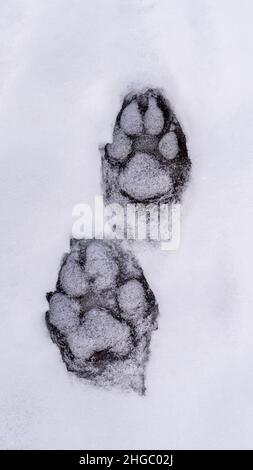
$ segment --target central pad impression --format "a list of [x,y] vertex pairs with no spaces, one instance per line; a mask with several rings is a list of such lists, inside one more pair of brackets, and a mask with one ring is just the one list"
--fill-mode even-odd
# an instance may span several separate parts
[[144,201],[150,199],[156,198],[169,192],[172,186],[169,172],[166,172],[155,156],[143,153],[136,153],[124,168],[119,177],[119,184],[121,191],[125,193],[132,198],[138,201]]

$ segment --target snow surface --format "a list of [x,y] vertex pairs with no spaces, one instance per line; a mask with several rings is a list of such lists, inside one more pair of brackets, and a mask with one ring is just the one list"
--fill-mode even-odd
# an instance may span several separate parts
[[[0,350],[1,363],[0,412],[0,447],[13,449],[78,448],[88,449],[141,448],[253,448],[253,355],[252,224],[253,129],[252,58],[253,40],[252,19],[252,0],[93,0],[0,0],[0,93],[1,281]],[[114,122],[125,93],[142,86],[163,88],[187,136],[190,156],[193,162],[192,179],[184,197],[180,249],[175,252],[138,248],[140,263],[159,304],[159,329],[151,340],[152,352],[147,372],[147,395],[143,398],[114,391],[102,391],[86,384],[67,372],[56,347],[49,338],[43,317],[48,305],[44,294],[54,288],[61,257],[68,249],[72,222],[71,214],[73,205],[80,202],[93,203],[95,195],[101,194],[99,145],[111,141]]]

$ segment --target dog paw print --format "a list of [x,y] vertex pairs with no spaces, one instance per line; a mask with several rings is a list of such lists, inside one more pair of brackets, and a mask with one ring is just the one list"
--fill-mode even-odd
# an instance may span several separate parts
[[90,240],[72,240],[70,253],[64,257],[59,273],[56,290],[48,294],[49,309],[46,315],[46,321],[52,339],[57,345],[68,370],[76,373],[79,377],[83,377],[98,385],[108,387],[115,385],[125,389],[132,389],[143,395],[145,391],[144,379],[146,363],[149,355],[149,345],[152,331],[157,328],[156,320],[158,313],[158,308],[153,294],[134,256],[121,245],[114,241]]
[[150,89],[141,93],[129,95],[125,98],[121,109],[117,117],[113,133],[113,142],[105,146],[102,161],[102,168],[105,198],[108,203],[147,203],[151,202],[166,203],[179,202],[184,188],[188,180],[191,165],[187,150],[185,136],[179,123],[169,104],[165,99],[160,91]]

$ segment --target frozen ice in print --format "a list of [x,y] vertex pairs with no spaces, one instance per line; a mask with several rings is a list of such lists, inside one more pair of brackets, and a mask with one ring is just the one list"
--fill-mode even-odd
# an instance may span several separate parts
[[140,394],[145,394],[145,369],[149,354],[149,347],[152,331],[157,328],[158,307],[154,296],[135,257],[121,244],[115,241],[91,240],[73,240],[71,242],[71,252],[64,257],[59,273],[56,290],[48,294],[49,309],[46,315],[46,322],[52,339],[58,346],[67,369],[95,384],[106,387],[116,386],[126,389],[132,389]]
[[151,202],[164,203],[180,202],[181,196],[189,177],[191,162],[188,156],[185,136],[179,123],[168,102],[159,90],[149,89],[143,92],[126,96],[121,109],[117,117],[113,133],[113,142],[105,146],[102,157],[102,173],[105,199],[107,203],[119,203],[124,205],[128,203],[147,203]]

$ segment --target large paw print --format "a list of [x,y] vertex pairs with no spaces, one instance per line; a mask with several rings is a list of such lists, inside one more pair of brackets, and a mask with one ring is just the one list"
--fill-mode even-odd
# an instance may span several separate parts
[[172,110],[160,91],[154,90],[148,90],[142,93],[127,96],[117,117],[113,135],[113,142],[105,146],[102,164],[106,202],[116,202],[120,203],[137,202],[143,203],[152,201],[161,202],[179,202],[183,190],[189,175],[191,164],[188,156],[185,136]]
[[60,348],[63,360],[69,370],[97,384],[107,386],[118,385],[124,388],[132,388],[143,395],[145,389],[144,382],[145,365],[148,358],[151,333],[156,327],[156,320],[158,309],[154,296],[145,279],[142,271],[133,255],[116,242],[89,240],[72,240],[71,251],[64,259],[59,274],[56,291],[48,294],[49,310],[46,315],[46,320],[52,339]]

